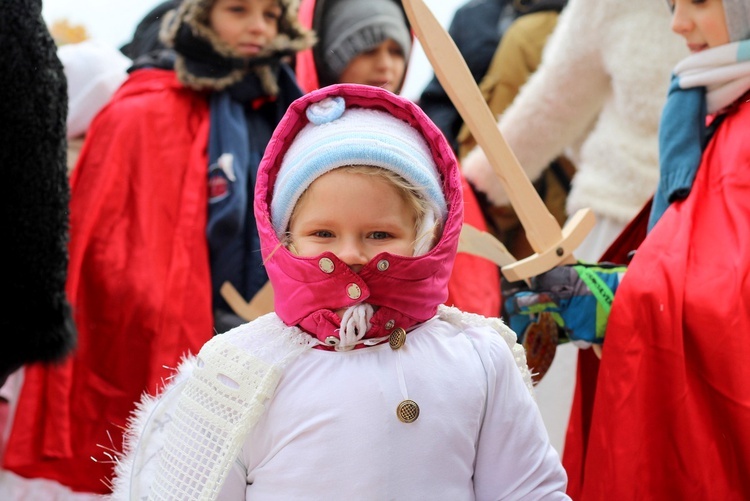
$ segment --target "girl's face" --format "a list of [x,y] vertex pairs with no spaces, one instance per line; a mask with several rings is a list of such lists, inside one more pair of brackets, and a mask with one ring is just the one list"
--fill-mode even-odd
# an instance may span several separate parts
[[375,48],[359,54],[352,59],[342,73],[338,83],[355,83],[380,87],[395,93],[399,90],[404,77],[406,65],[405,56],[399,44],[390,39],[388,39]]
[[239,57],[254,57],[278,35],[278,26],[282,13],[282,9],[277,0],[216,0],[211,8],[209,15],[209,24],[216,34],[233,49]]
[[308,257],[316,256],[325,251],[330,251],[347,264],[356,273],[377,254],[385,252],[403,256],[413,256],[416,235],[416,215],[414,210],[407,202],[402,192],[389,181],[378,176],[371,176],[336,169],[316,179],[300,199],[290,221],[291,250],[299,256]]
[[722,0],[668,0],[673,12],[672,25],[672,30],[686,39],[689,50],[693,53],[729,43],[730,39],[726,22]]

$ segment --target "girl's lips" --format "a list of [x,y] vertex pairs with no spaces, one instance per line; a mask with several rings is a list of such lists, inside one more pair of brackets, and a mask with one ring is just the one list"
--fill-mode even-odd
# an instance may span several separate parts
[[688,44],[688,48],[691,53],[699,52],[707,48],[707,44]]
[[241,44],[236,48],[240,53],[247,56],[250,55],[250,56],[255,55],[261,51],[262,46],[254,44]]

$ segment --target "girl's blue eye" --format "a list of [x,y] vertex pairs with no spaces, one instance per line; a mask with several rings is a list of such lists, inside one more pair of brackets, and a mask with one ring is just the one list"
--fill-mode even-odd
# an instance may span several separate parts
[[378,240],[385,239],[389,238],[390,237],[389,233],[382,231],[376,231],[371,234],[371,238]]

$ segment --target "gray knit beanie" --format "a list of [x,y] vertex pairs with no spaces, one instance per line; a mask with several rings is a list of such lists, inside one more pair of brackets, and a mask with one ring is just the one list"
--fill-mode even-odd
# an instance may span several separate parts
[[734,42],[750,38],[750,1],[746,0],[723,0],[723,3],[730,41]]
[[404,12],[397,2],[390,0],[338,0],[330,5],[324,16],[321,38],[323,58],[330,71],[330,75],[337,80],[352,58],[361,53],[376,47],[388,39],[392,39],[400,45],[407,61],[411,48],[411,37]]

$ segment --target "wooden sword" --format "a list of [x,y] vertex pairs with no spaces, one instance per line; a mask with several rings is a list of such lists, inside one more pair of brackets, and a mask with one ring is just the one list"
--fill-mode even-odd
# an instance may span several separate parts
[[[538,275],[558,265],[576,262],[572,252],[584,239],[596,222],[593,213],[589,208],[581,209],[570,217],[562,229],[547,208],[498,129],[496,121],[462,56],[452,39],[422,0],[403,0],[403,4],[412,27],[434,69],[436,76],[489,160],[526,232],[526,236],[535,253],[523,259],[504,264],[493,258],[509,281],[516,281]],[[466,242],[465,249],[481,247],[481,243],[472,245]],[[489,254],[496,254],[498,246],[494,245]],[[473,232],[468,232],[461,237],[470,238]]]

